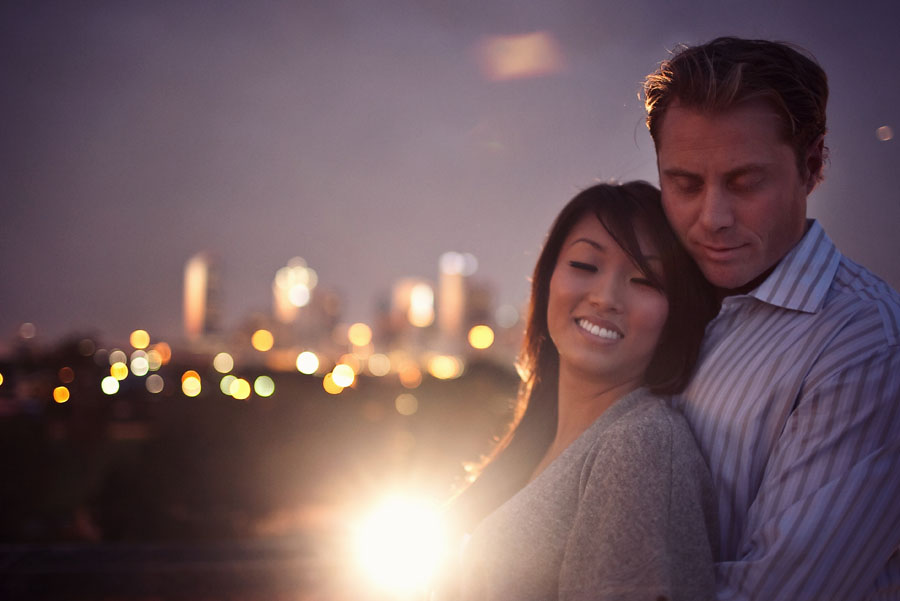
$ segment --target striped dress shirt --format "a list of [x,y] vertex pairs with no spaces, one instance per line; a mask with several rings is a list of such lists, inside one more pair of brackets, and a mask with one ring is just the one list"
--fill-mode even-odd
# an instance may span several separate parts
[[725,298],[719,315],[709,324],[695,378],[675,403],[685,414],[709,464],[718,493],[721,555],[716,565],[718,600],[813,600],[900,599],[900,312],[900,296],[876,276],[841,255],[817,221],[810,221],[807,233],[760,286],[748,294]]

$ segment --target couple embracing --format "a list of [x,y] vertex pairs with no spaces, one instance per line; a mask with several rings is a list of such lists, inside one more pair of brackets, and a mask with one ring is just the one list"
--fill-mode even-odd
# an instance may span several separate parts
[[786,44],[721,37],[701,46],[684,47],[644,81],[647,122],[656,149],[661,192],[644,182],[593,185],[570,200],[554,222],[534,270],[529,318],[518,364],[523,377],[515,420],[476,480],[452,503],[452,515],[471,534],[451,597],[469,600],[707,600],[900,599],[900,297],[881,280],[840,254],[818,222],[806,218],[807,198],[823,177],[828,87],[824,71],[810,58]]

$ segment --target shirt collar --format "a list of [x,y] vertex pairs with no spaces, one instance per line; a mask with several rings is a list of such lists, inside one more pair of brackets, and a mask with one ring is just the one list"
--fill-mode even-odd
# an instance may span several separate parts
[[759,300],[782,308],[812,313],[816,312],[823,306],[827,292],[832,283],[841,259],[841,254],[816,220],[807,220],[808,230],[799,243],[784,256],[766,280],[748,294]]

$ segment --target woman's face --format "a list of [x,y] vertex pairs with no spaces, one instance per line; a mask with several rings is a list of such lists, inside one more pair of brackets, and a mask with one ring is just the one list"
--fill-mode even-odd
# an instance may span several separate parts
[[[598,383],[615,386],[631,382],[639,386],[655,350],[668,315],[668,302],[663,292],[651,284],[593,214],[587,214],[577,223],[564,242],[550,281],[547,319],[550,336],[559,354],[560,370],[575,370],[582,378],[595,378]],[[639,234],[638,238],[643,252],[654,269],[662,269],[661,261],[647,238]]]

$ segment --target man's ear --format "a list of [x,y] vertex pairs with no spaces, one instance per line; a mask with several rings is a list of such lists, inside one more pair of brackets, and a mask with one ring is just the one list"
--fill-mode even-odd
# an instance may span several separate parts
[[826,153],[826,149],[824,145],[824,134],[821,134],[809,147],[806,154],[804,164],[806,168],[806,184],[807,194],[811,193],[816,186],[823,178],[823,173]]

